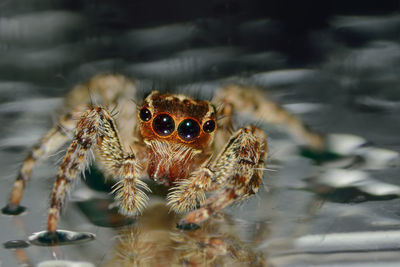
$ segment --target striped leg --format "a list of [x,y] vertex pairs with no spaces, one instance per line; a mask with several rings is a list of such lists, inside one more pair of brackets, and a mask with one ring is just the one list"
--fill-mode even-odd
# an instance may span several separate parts
[[184,213],[188,211],[192,210],[200,203],[204,202],[205,198],[205,191],[209,191],[212,184],[212,178],[214,177],[214,173],[210,169],[207,161],[200,169],[192,173],[189,179],[185,179],[178,182],[176,187],[169,193],[167,197],[168,203],[172,210],[178,213]]
[[[232,137],[210,168],[214,174],[210,178],[212,184],[209,188],[216,190],[212,196],[204,201],[199,209],[188,214],[178,225],[184,229],[186,225],[196,224],[208,219],[211,215],[219,211],[228,205],[235,201],[242,200],[256,193],[261,182],[264,164],[264,160],[267,155],[267,148],[266,137],[262,130],[253,126],[239,129]],[[193,179],[191,184],[185,188],[178,188],[176,192],[182,192],[183,195],[199,187],[197,186],[199,180]],[[176,200],[173,204],[177,204]]]
[[243,113],[251,114],[256,119],[260,119],[268,123],[284,125],[293,138],[299,143],[310,147],[316,150],[320,150],[324,149],[325,143],[324,137],[320,134],[310,129],[297,117],[290,113],[281,106],[271,100],[268,100],[263,93],[259,89],[239,86],[235,85],[231,85],[223,87],[219,90],[213,102],[216,103],[231,103],[234,109]]
[[135,82],[121,75],[109,74],[102,74],[93,77],[86,83],[77,85],[73,89],[67,96],[64,103],[64,111],[70,112],[60,118],[57,125],[50,130],[31,151],[24,161],[13,186],[7,206],[2,210],[4,214],[16,215],[22,212],[24,208],[20,206],[24,188],[30,177],[33,169],[38,162],[57,150],[69,140],[65,132],[73,132],[74,128],[82,113],[87,110],[87,105],[94,100],[100,104],[106,106],[118,106],[121,111],[119,118],[121,124],[119,126],[124,136],[128,136],[122,140],[126,148],[132,141],[129,137],[133,135],[133,127],[136,123],[136,107],[132,104],[130,99],[135,96],[136,90]]
[[[211,158],[203,163],[201,167],[190,175],[188,179],[184,179],[177,182],[176,185],[167,196],[168,204],[175,213],[184,213],[194,209],[205,200],[205,192],[214,190],[219,184],[213,182],[215,174],[212,170],[218,160],[217,156],[217,160],[211,161]],[[232,114],[233,116],[233,107],[231,103],[227,102],[223,102],[218,109],[218,131],[216,131],[213,144],[213,150],[217,152],[223,150],[226,142],[231,137],[233,129]]]
[[142,181],[138,179],[138,175],[142,172],[141,167],[137,162],[133,153],[124,157],[120,170],[119,177],[124,178],[118,182],[113,191],[116,193],[115,199],[119,202],[119,213],[124,215],[131,216],[137,212],[141,213],[145,207],[148,197],[142,190],[138,189],[141,188],[149,192],[151,191],[146,184]]
[[63,116],[59,119],[58,124],[54,127],[42,138],[38,144],[34,146],[24,161],[12,188],[8,204],[3,210],[3,212],[12,215],[17,215],[25,209],[19,205],[23,196],[24,189],[31,176],[33,169],[38,162],[56,151],[67,142],[68,138],[67,134],[73,130],[80,113],[79,108],[74,111]]
[[218,152],[222,150],[225,145],[227,140],[229,140],[233,132],[234,132],[233,127],[233,111],[234,107],[233,107],[232,103],[231,103],[227,101],[223,101],[225,102],[217,103],[220,105],[217,112],[218,124],[218,128],[216,132],[215,131],[215,135],[213,143],[213,150]]
[[83,114],[76,127],[74,138],[68,149],[57,173],[57,177],[53,189],[47,223],[48,231],[52,233],[56,231],[59,215],[61,209],[67,193],[70,189],[74,181],[83,170],[88,162],[88,156],[90,148],[96,148],[103,166],[107,174],[124,178],[116,189],[117,192],[116,197],[121,203],[122,212],[126,214],[133,214],[135,209],[139,210],[143,207],[146,200],[144,193],[137,187],[144,185],[137,180],[137,176],[140,175],[140,167],[137,162],[134,154],[125,154],[121,145],[119,135],[114,121],[106,110],[100,107],[92,107]]

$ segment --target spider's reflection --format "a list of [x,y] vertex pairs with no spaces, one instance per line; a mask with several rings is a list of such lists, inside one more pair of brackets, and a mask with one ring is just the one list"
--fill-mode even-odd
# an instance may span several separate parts
[[225,215],[216,216],[197,230],[191,231],[184,231],[176,229],[176,224],[179,219],[174,213],[169,213],[165,204],[159,203],[147,208],[140,219],[137,224],[126,227],[120,230],[115,245],[107,256],[104,266],[183,266],[264,266],[266,265],[263,255],[251,248],[251,242],[247,243],[240,240],[237,235],[238,231],[238,227]]

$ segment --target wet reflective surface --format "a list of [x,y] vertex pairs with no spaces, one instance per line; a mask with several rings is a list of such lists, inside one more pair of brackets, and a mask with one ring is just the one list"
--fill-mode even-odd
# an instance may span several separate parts
[[[108,193],[112,185],[101,182],[96,178],[78,184],[71,194],[59,227],[73,232],[63,232],[68,240],[80,238],[72,233],[93,233],[97,238],[87,243],[73,243],[68,246],[41,246],[49,240],[40,235],[28,240],[32,234],[44,230],[50,191],[62,152],[55,154],[35,169],[22,203],[28,209],[19,216],[0,216],[1,265],[53,266],[56,259],[65,266],[125,266],[178,265],[290,266],[327,265],[394,265],[399,261],[400,209],[399,153],[400,111],[399,70],[400,66],[399,13],[357,16],[333,14],[322,28],[311,28],[299,35],[280,19],[248,13],[250,9],[232,4],[214,6],[216,16],[183,16],[176,20],[167,19],[157,11],[158,17],[145,21],[144,15],[137,12],[137,19],[128,19],[133,15],[130,9],[139,7],[89,1],[75,6],[39,0],[22,5],[12,0],[1,4],[0,27],[0,163],[1,170],[0,189],[4,206],[20,163],[28,151],[50,127],[64,95],[70,87],[94,74],[106,71],[119,72],[140,80],[143,93],[160,87],[209,99],[220,83],[231,82],[261,86],[273,98],[304,120],[312,128],[328,135],[328,150],[318,154],[298,146],[281,128],[270,125],[261,125],[270,137],[270,156],[264,176],[264,186],[255,198],[227,209],[198,229],[180,230],[176,226],[180,216],[169,213],[163,202],[166,188],[150,184],[154,193],[149,207],[140,218],[128,218],[118,215]],[[241,115],[237,120],[239,126],[249,121],[259,123],[257,119]],[[16,210],[5,209],[3,213],[10,214]],[[91,176],[96,177],[96,171],[92,168]]]
[[44,231],[32,234],[29,238],[30,243],[34,245],[41,246],[51,246],[70,245],[74,245],[87,242],[93,240],[95,237],[95,235],[88,233],[81,233],[69,231],[61,230],[57,230],[55,233]]
[[263,254],[254,250],[250,240],[241,240],[237,234],[237,226],[232,219],[223,214],[215,217],[200,228],[191,228],[190,231],[184,231],[178,230],[175,226],[177,218],[168,212],[168,207],[163,203],[159,203],[151,206],[145,211],[141,220],[137,225],[123,228],[118,232],[114,246],[109,252],[107,259],[103,266],[165,266],[184,265],[188,266],[205,265],[222,265],[233,264],[236,266],[265,266],[265,261]]

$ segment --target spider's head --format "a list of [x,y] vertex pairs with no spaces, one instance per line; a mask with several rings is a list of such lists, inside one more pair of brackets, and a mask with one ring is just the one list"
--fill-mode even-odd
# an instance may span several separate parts
[[215,108],[209,101],[197,100],[182,95],[170,94],[162,94],[157,91],[153,91],[145,100],[138,113],[141,133],[145,141],[149,141],[156,140],[174,144],[181,144],[196,149],[203,149],[209,145],[213,138],[214,133],[216,129],[216,112]]

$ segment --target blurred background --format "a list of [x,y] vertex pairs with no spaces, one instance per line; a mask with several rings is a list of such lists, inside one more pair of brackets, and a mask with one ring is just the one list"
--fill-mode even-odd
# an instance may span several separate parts
[[[395,266],[399,260],[400,217],[399,144],[400,120],[400,1],[255,1],[224,0],[202,1],[121,1],[62,1],[46,0],[18,1],[1,0],[0,5],[0,134],[0,191],[5,203],[20,163],[31,148],[56,120],[63,96],[73,85],[101,72],[115,72],[139,79],[143,91],[161,88],[209,98],[221,84],[231,82],[257,86],[286,108],[300,117],[314,130],[328,135],[329,151],[323,155],[313,155],[293,142],[281,128],[268,125],[261,125],[270,137],[271,154],[269,160],[270,171],[265,171],[264,187],[258,195],[244,204],[227,209],[227,216],[193,234],[183,233],[174,228],[175,217],[168,214],[161,197],[153,196],[154,205],[141,221],[127,220],[109,212],[107,193],[92,190],[84,183],[79,184],[71,197],[61,221],[61,228],[75,231],[96,233],[96,240],[87,243],[53,248],[34,246],[15,249],[0,248],[1,266],[34,265],[51,260],[61,260],[111,266],[116,265],[116,256],[125,251],[118,260],[145,266],[151,265],[147,259],[154,257],[137,240],[145,234],[146,246],[160,245],[165,247],[155,249],[160,264],[204,264],[196,254],[213,258],[208,264],[220,264],[288,266],[331,265]],[[0,235],[2,243],[12,240],[25,240],[33,233],[44,229],[48,199],[61,153],[53,156],[36,169],[22,202],[29,210],[21,217],[0,216]],[[216,237],[226,246],[225,250],[206,242]],[[238,125],[258,119],[238,117]],[[119,230],[125,223],[134,227],[127,232]],[[162,221],[159,225],[148,221]]]

